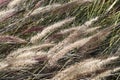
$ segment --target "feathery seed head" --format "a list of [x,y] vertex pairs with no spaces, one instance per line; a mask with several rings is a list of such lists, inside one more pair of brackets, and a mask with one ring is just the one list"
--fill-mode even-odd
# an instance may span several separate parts
[[57,30],[63,26],[63,25],[71,22],[76,18],[74,17],[70,18],[69,18],[58,22],[50,26],[49,26],[40,33],[39,33],[31,38],[31,42],[34,43],[36,43],[47,35],[48,33],[53,32]]
[[25,1],[27,0],[13,0],[6,6],[11,9],[13,8],[20,7],[21,4]]
[[87,37],[89,38],[85,38],[77,41],[65,47],[57,53],[53,55],[54,54],[49,54],[50,59],[49,62],[50,66],[54,66],[59,59],[61,58],[67,53],[72,50],[76,48],[80,48],[81,47],[85,44],[87,43],[85,42],[87,42],[93,37]]
[[30,16],[34,16],[38,14],[48,12],[55,8],[62,5],[58,4],[53,4],[51,5],[50,5],[43,7],[38,8],[33,11],[30,15]]
[[10,10],[5,10],[0,12],[0,22],[1,22],[15,14],[17,12],[16,9],[8,9]]
[[9,65],[7,62],[3,61],[4,62],[0,62],[0,71],[1,71],[7,68]]
[[[88,74],[92,74],[92,72],[95,72],[106,68],[104,66],[110,63],[110,61],[112,61],[118,59],[118,57],[116,57],[112,56],[114,57],[110,57],[108,58],[103,60],[99,59],[88,59],[84,61],[71,66],[68,68],[60,72],[54,77],[50,80],[72,80],[77,79],[78,76],[79,78],[82,77],[83,74],[85,77],[85,73],[87,75]],[[102,62],[104,64],[101,64],[101,60]]]

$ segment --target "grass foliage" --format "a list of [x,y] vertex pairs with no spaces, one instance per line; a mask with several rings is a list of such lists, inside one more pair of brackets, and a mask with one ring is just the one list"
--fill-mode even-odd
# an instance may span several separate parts
[[81,80],[85,79],[92,80],[120,80],[120,61],[119,63],[120,57],[120,4],[120,0],[0,0],[0,80]]

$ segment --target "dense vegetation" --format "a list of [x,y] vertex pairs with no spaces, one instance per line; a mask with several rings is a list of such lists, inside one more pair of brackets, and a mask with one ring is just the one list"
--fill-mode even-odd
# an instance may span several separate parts
[[120,0],[0,0],[0,80],[88,80],[120,80],[120,56],[119,58],[120,52]]

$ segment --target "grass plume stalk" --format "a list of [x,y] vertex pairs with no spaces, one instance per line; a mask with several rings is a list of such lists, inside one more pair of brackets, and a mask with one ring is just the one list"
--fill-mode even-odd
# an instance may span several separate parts
[[33,43],[37,43],[38,42],[45,37],[48,33],[53,32],[59,29],[66,24],[71,22],[76,18],[74,17],[70,18],[69,18],[58,22],[50,26],[49,26],[40,33],[39,33],[31,38],[31,42]]
[[113,57],[115,56],[111,57],[107,57],[109,58],[103,60],[99,59],[89,59],[85,61],[81,62],[71,66],[68,68],[60,72],[54,77],[50,80],[73,80],[77,79],[78,75],[79,76],[93,72],[96,72],[98,70],[104,69],[104,66],[110,63],[110,62],[115,60],[119,58],[118,56]]
[[53,54],[62,49],[62,48],[70,43],[71,43],[79,39],[79,35],[80,37],[84,32],[85,34],[85,30],[87,30],[92,23],[98,19],[98,17],[94,18],[84,23],[83,25],[79,26],[79,29],[72,33],[66,38],[61,42],[57,44],[59,45],[57,45],[50,49],[48,53],[51,54]]

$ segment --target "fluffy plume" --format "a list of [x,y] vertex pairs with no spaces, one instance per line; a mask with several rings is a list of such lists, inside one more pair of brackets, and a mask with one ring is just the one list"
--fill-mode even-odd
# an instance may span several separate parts
[[92,38],[82,47],[81,48],[80,47],[79,54],[83,55],[87,55],[85,54],[83,54],[90,50],[92,50],[99,46],[102,41],[104,41],[111,32],[113,28],[114,27],[109,27],[100,31]]
[[[80,26],[76,27],[75,27],[67,29],[62,30],[59,32],[55,34],[68,34],[73,32],[79,30]],[[98,27],[89,28],[86,32],[88,32],[88,33],[98,29],[99,27],[100,29],[100,26]]]
[[110,57],[106,59],[103,60],[99,59],[89,59],[85,61],[79,63],[69,67],[69,68],[66,69],[60,72],[54,77],[50,80],[76,80],[78,76],[80,79],[80,76],[86,75],[90,74],[99,70],[105,69],[105,67],[104,66],[110,63],[110,62],[115,60],[119,58],[118,56],[114,57]]
[[1,36],[0,37],[0,43],[13,43],[11,44],[18,43],[27,43],[27,41],[23,39],[13,36],[9,36],[3,35]]
[[57,33],[60,34],[67,34],[75,31],[79,29],[79,27],[75,27],[71,28],[62,30],[59,32]]
[[48,53],[51,54],[53,54],[62,49],[62,48],[70,43],[71,43],[79,39],[79,37],[85,33],[86,33],[86,31],[89,27],[94,21],[98,20],[98,17],[94,18],[86,22],[82,25],[78,27],[79,29],[72,33],[66,38],[61,42],[57,44],[59,45],[57,45],[50,50],[49,51]]
[[50,11],[55,8],[61,5],[59,4],[54,4],[50,5],[43,7],[38,8],[33,11],[29,16],[30,17],[31,16],[35,16],[41,14],[43,14]]
[[95,0],[75,0],[70,2],[69,2],[58,7],[52,10],[54,11],[51,12],[56,13],[63,13],[72,9],[77,6],[87,3],[93,2]]
[[98,75],[91,79],[92,80],[101,80],[101,79],[110,75],[112,75],[112,73],[119,71],[120,71],[120,67],[115,68],[110,70],[108,70]]
[[14,58],[20,55],[27,55],[25,53],[30,51],[34,51],[35,52],[42,49],[48,48],[53,46],[55,45],[50,43],[48,44],[36,45],[27,47],[21,48],[13,52],[6,57],[9,58],[13,58],[14,56]]
[[12,0],[7,6],[7,7],[12,9],[13,8],[20,7],[21,4],[27,0]]
[[[67,29],[69,30],[66,29],[65,31],[62,31],[52,35],[53,36],[49,36],[51,37],[47,39],[46,40],[47,43],[51,42],[55,43],[53,42],[57,42],[54,40],[58,40],[64,36],[66,36],[70,34],[70,33],[74,33],[74,31],[76,31],[80,28],[78,27],[78,28]],[[82,35],[85,35],[92,32],[97,32],[97,29],[101,27],[93,27],[95,28],[91,28],[87,30],[84,32],[83,31],[84,34]],[[65,45],[63,45],[65,48],[66,43]],[[79,37],[78,36],[78,38],[79,38]],[[61,47],[62,47],[62,46],[61,45]]]
[[5,5],[12,0],[0,0],[0,7],[4,6]]
[[[49,54],[52,56],[49,56],[53,58],[50,58],[49,63],[49,64],[54,65],[55,65],[55,63],[67,53],[72,50],[76,48],[78,49],[79,48],[83,48],[80,50],[83,54],[83,51],[85,54],[84,50],[85,52],[87,48],[88,50],[91,45],[92,48],[94,44],[96,47],[98,44],[99,42],[99,44],[104,40],[106,39],[106,35],[107,37],[108,35],[111,31],[112,27],[105,29],[101,31],[95,35],[91,36],[90,37],[79,40],[67,46],[62,49],[57,53],[53,55],[54,54]],[[85,55],[84,53],[83,55]]]
[[[120,54],[119,42],[120,38],[119,37],[120,20],[119,19],[119,0],[0,0],[0,58],[0,80],[24,80],[28,79],[41,80],[45,79],[46,80],[80,80],[84,79],[93,80],[100,80],[104,78],[116,78],[116,73],[120,71],[120,67],[119,63],[120,57],[119,52]],[[29,42],[25,41],[28,40]],[[117,53],[112,53],[115,52]]]
[[50,59],[48,63],[51,65],[49,66],[54,66],[57,60],[58,60],[64,56],[65,54],[72,50],[76,48],[79,48],[86,44],[86,42],[87,42],[93,37],[87,37],[89,38],[85,38],[77,41],[65,47],[57,53],[53,54],[55,55],[51,54],[50,53],[50,57],[49,55]]
[[[70,35],[68,34],[73,33],[79,29],[79,27],[75,27],[73,28],[62,30],[61,31],[57,33],[52,35],[53,36],[49,38],[52,39],[53,42],[55,40],[53,39],[58,37],[58,39],[61,35],[61,37],[65,35]],[[87,30],[86,30],[84,35],[88,33],[94,32],[95,31],[99,28],[101,27],[93,27],[95,28],[91,28]],[[49,40],[49,42],[50,42],[50,41]]]
[[17,11],[15,10],[17,9],[8,9],[10,10],[5,10],[0,12],[0,22],[1,22],[10,17],[14,15],[14,13],[15,15]]
[[[76,1],[72,1],[68,3],[62,5],[58,4],[55,4],[49,5],[45,7],[41,7],[37,9],[36,9],[31,13],[32,14],[28,16],[34,16],[39,14],[43,14],[47,12],[55,12],[53,13],[58,12],[56,13],[60,12],[61,13],[67,10],[71,8],[72,10],[72,8],[81,4],[83,4],[89,2],[93,2],[93,0],[74,0]],[[65,8],[66,10],[64,10]]]
[[9,69],[7,70],[17,70],[29,68],[26,66],[32,66],[32,65],[37,63],[39,61],[32,60],[34,59],[30,59],[24,60],[26,59],[23,60],[19,59],[21,60],[17,60],[13,59],[16,61],[10,62],[9,62],[11,66],[7,68]]
[[2,63],[0,68],[2,69],[0,71],[3,70],[1,71],[6,70],[13,70],[11,71],[15,70],[26,69],[30,68],[30,66],[31,66],[38,63],[38,62],[42,62],[48,60],[47,56],[48,54],[47,53],[42,51],[37,51],[48,47],[54,46],[54,44],[42,44],[44,45],[40,45],[28,47],[21,48],[9,54],[1,63]]
[[63,26],[64,25],[71,22],[76,18],[74,17],[70,18],[69,18],[56,23],[50,26],[49,26],[40,33],[39,33],[31,38],[31,42],[34,43],[36,43],[47,35],[48,33],[53,32],[57,30]]
[[0,71],[2,71],[2,70],[7,68],[9,65],[6,61],[2,61],[4,62],[0,62]]
[[35,64],[37,64],[37,63],[42,61],[42,62],[46,60],[47,56],[48,55],[44,52],[39,52],[29,51],[25,51],[27,52],[22,52],[22,53],[16,56],[10,57],[8,55],[8,57],[3,60],[5,61],[0,62],[1,63],[0,67],[0,71],[9,70],[13,70],[11,71],[16,70],[31,68],[29,67]]

